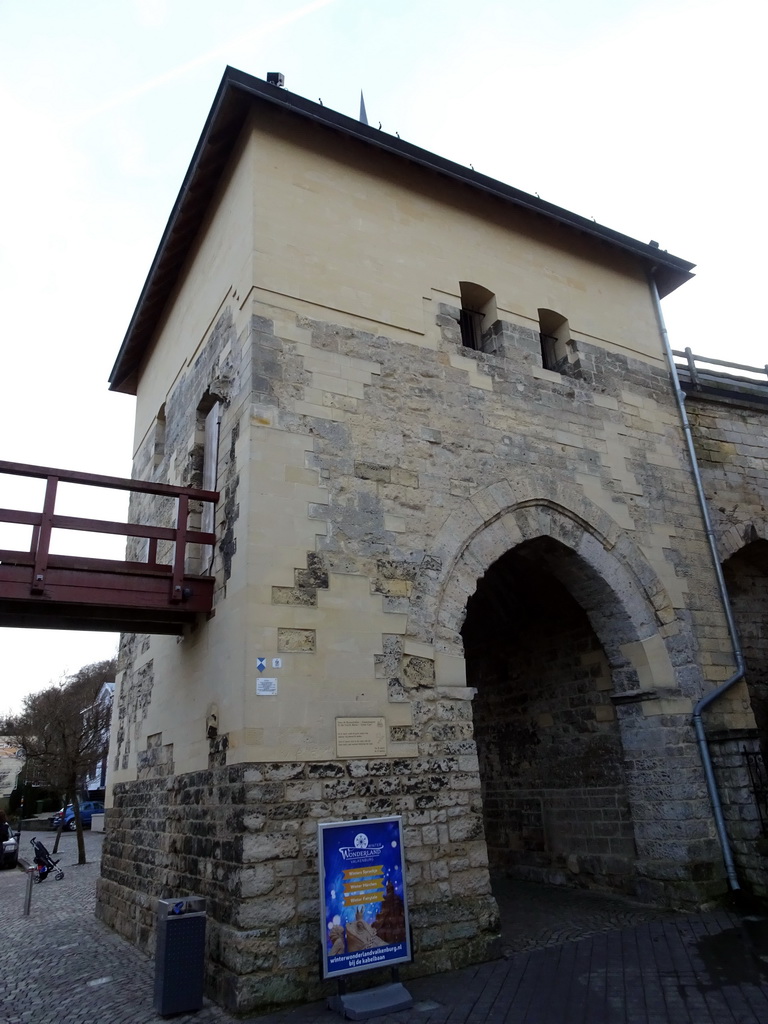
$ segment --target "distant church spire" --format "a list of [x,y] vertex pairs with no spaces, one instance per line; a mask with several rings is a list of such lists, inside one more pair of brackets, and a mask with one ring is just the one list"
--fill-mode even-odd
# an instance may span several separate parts
[[368,122],[363,93],[361,89],[360,100],[360,110],[359,119],[362,124],[368,125]]

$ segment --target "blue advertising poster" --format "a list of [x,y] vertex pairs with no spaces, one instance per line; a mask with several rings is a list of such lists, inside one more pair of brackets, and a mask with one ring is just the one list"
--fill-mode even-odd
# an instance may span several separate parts
[[391,966],[411,959],[401,821],[400,816],[347,822],[319,824],[318,833],[321,899],[323,958],[323,977],[328,978],[382,966]]

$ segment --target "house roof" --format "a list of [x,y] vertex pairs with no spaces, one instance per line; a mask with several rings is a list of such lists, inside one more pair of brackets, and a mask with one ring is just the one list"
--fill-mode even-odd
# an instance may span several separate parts
[[526,209],[584,235],[588,235],[638,258],[655,280],[661,297],[669,293],[690,278],[693,264],[609,228],[425,150],[347,116],[237,70],[227,67],[163,234],[110,376],[110,390],[128,393],[136,392],[139,365],[152,340],[157,326],[203,220],[225,166],[249,113],[276,107],[301,119],[327,127],[348,139],[354,139],[515,206]]

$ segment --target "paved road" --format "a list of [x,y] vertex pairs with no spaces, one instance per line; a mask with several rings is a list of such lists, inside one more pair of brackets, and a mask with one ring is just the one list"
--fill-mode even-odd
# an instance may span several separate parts
[[[543,947],[515,952],[508,943],[504,959],[456,972],[407,982],[415,1003],[411,1010],[377,1019],[383,1024],[645,1024],[768,1024],[768,954],[764,963],[748,940],[743,922],[726,912],[687,916],[661,914],[611,900],[602,906],[579,895],[566,932],[573,932],[580,913],[594,934],[564,942],[550,924],[540,927]],[[86,833],[90,864],[76,867],[75,836],[63,835],[59,851],[66,878],[34,887],[30,917],[22,916],[25,882],[22,871],[0,871],[2,938],[0,945],[0,1024],[159,1024],[153,1008],[154,961],[108,930],[93,915],[101,835]],[[319,1003],[257,1018],[264,1024],[332,1024],[340,1018]],[[236,1019],[208,1002],[199,1013],[172,1018],[180,1024],[237,1024]],[[510,891],[506,896],[522,905],[525,893]],[[598,930],[615,919],[622,925],[614,931]],[[539,926],[532,918],[530,891],[527,913],[534,928]],[[22,837],[22,852],[29,837]]]

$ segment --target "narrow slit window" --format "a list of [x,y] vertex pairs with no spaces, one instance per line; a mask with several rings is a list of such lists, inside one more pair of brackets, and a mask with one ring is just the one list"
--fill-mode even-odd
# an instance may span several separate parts
[[559,372],[563,370],[568,361],[568,344],[570,337],[568,319],[553,310],[540,308],[538,312],[542,364],[543,368]]
[[482,350],[482,313],[462,306],[460,313],[460,328],[463,347],[469,348],[475,350]]
[[[220,430],[220,403],[216,401],[205,417],[204,426],[204,445],[202,475],[202,486],[204,490],[217,490],[219,436]],[[201,528],[203,532],[213,533],[215,528],[215,506],[210,502],[204,502],[201,517]],[[211,572],[214,549],[209,545],[204,545],[201,553],[201,557],[203,571]]]
[[[217,490],[219,436],[222,403],[209,391],[197,407],[194,443],[191,453],[191,471],[188,480],[190,486],[206,490]],[[203,574],[213,573],[214,545],[189,545],[186,571]],[[215,533],[215,506],[208,502],[194,503],[188,522],[191,529],[209,533]]]
[[469,282],[462,281],[460,285],[461,304],[459,322],[463,347],[479,351],[484,351],[484,339],[497,318],[497,312],[495,296],[492,292],[482,286]]
[[155,425],[153,443],[152,462],[155,469],[162,464],[165,454],[166,432],[166,423],[165,404],[163,404],[157,414]]

